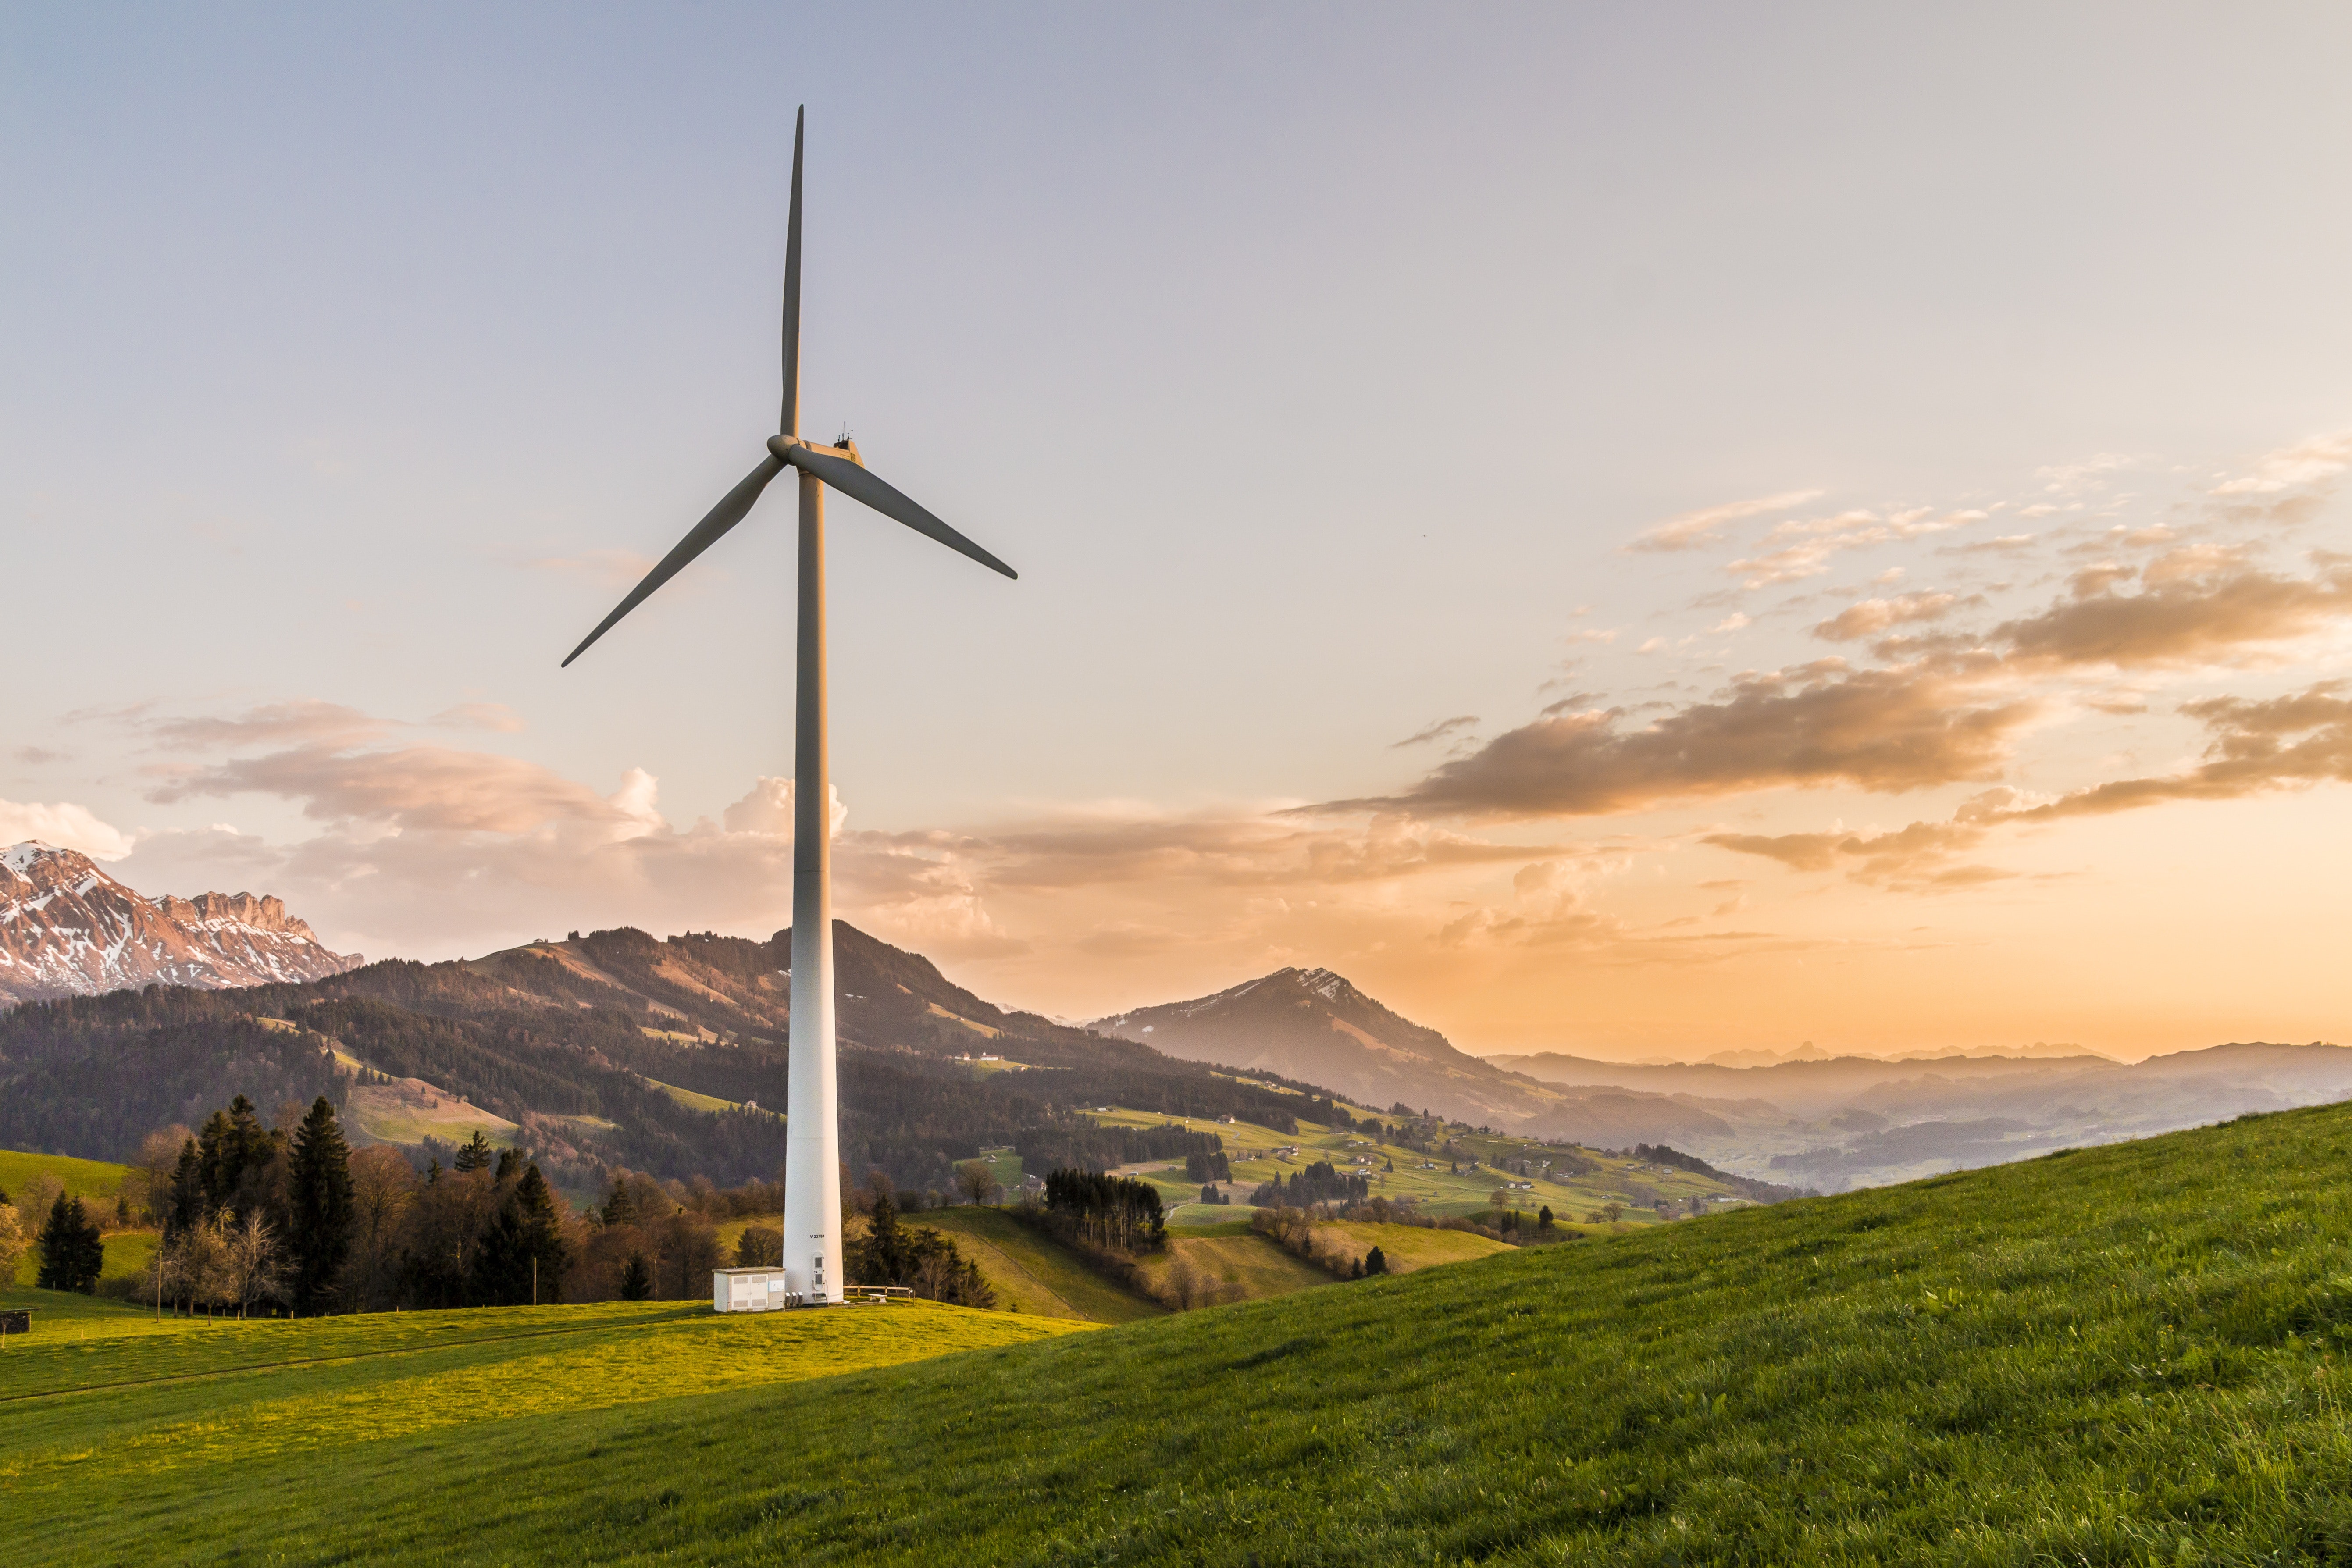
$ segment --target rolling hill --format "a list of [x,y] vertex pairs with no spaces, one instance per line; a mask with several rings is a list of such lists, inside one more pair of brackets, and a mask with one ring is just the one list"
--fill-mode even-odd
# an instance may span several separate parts
[[2025,1158],[2054,1149],[2146,1136],[2242,1114],[2336,1102],[2352,1096],[2352,1049],[2326,1044],[2237,1043],[2160,1056],[2127,1065],[2093,1055],[1875,1058],[1847,1056],[1739,1067],[1713,1064],[1621,1064],[1549,1054],[1496,1058],[1496,1064],[1590,1097],[1614,1090],[1667,1096],[1712,1116],[1715,1125],[1695,1125],[1672,1140],[1728,1169],[1832,1191]]
[[[477,1125],[528,1149],[560,1184],[584,1190],[610,1165],[727,1184],[772,1176],[782,1163],[789,1014],[783,973],[790,932],[764,942],[695,933],[662,940],[623,928],[443,964],[383,962],[310,983],[215,990],[160,987],[31,1004],[0,1014],[0,1145],[94,1157],[125,1157],[152,1128],[194,1123],[239,1092],[265,1110],[328,1095],[362,1134],[412,1143],[430,1135],[455,1143]],[[1112,1100],[1169,1115],[1239,1115],[1271,1126],[1286,1121],[1321,1091],[1265,1078],[1244,1082],[1139,1046],[998,1008],[948,981],[929,962],[837,923],[844,1157],[856,1175],[878,1166],[906,1187],[946,1186],[951,1165],[988,1147],[1016,1147],[1035,1165],[1126,1159],[1148,1142],[1139,1131],[1098,1132],[1082,1108]],[[1029,1070],[991,1072],[969,1058],[985,1052],[1020,1060]]]
[[2352,1109],[2305,1110],[1846,1196],[1790,1204],[1023,1343],[1050,1320],[930,1308],[848,1309],[729,1322],[683,1307],[535,1309],[158,1329],[132,1311],[70,1300],[0,1363],[12,1439],[0,1459],[18,1563],[232,1558],[266,1538],[277,1562],[1129,1564],[2338,1563],[2352,1544],[2341,1356],[2352,1341]]

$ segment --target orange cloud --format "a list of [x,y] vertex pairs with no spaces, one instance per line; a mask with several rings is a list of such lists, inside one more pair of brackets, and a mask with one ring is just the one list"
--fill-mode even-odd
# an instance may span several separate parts
[[2076,576],[2073,597],[2032,617],[2004,623],[1993,634],[2022,658],[2072,664],[2107,664],[2122,667],[2179,666],[2215,662],[2251,647],[2300,637],[2352,613],[2352,563],[2330,562],[2312,579],[2287,578],[2234,565],[2231,556],[2203,557],[2174,552],[2141,574],[2145,587],[2138,594],[2117,594],[2113,585],[2133,574],[2122,567],[2096,568]]
[[1857,671],[1832,658],[1787,671],[1741,677],[1724,700],[1689,705],[1638,730],[1623,729],[1617,710],[1547,716],[1501,735],[1467,758],[1446,763],[1398,797],[1334,803],[1323,810],[1381,808],[1485,816],[1580,816],[1627,812],[1675,801],[1793,785],[1844,784],[1893,793],[1993,777],[2007,762],[2011,738],[2042,710],[2036,700],[1983,700],[1979,681],[1927,668]]

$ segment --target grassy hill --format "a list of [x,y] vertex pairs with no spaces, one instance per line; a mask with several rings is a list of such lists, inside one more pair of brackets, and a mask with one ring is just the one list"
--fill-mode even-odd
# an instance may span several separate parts
[[1074,1252],[1049,1237],[1027,1229],[996,1209],[965,1206],[925,1211],[905,1216],[907,1224],[937,1227],[952,1235],[962,1255],[974,1261],[998,1293],[1001,1305],[1013,1311],[1080,1319],[1103,1323],[1125,1323],[1163,1313],[1160,1304],[1109,1280]]
[[[62,1312],[0,1363],[10,1440],[0,1456],[16,1562],[223,1561],[266,1539],[276,1562],[726,1563],[2329,1563],[2352,1558],[2352,1429],[2340,1360],[2352,1332],[2352,1108],[2324,1107],[1850,1195],[1776,1205],[1043,1341],[1054,1320],[911,1307],[723,1321],[673,1303],[257,1324],[222,1332],[91,1331],[129,1314],[82,1302],[84,1342]],[[911,1348],[961,1352],[890,1366]]]
[[[57,1178],[68,1195],[82,1197],[101,1224],[110,1224],[115,1204],[131,1168],[113,1163],[0,1149],[0,1187],[22,1209],[30,1180],[42,1173]],[[132,1278],[144,1272],[157,1242],[155,1233],[145,1230],[108,1231],[101,1280]],[[38,1257],[29,1245],[17,1265],[13,1282],[28,1288],[37,1274]],[[21,1215],[28,1244],[46,1215]]]
[[[1258,1184],[1286,1176],[1320,1159],[1368,1176],[1372,1195],[1415,1202],[1422,1215],[1465,1217],[1492,1208],[1492,1194],[1507,1180],[1531,1184],[1511,1194],[1511,1204],[1528,1215],[1550,1205],[1563,1225],[1595,1233],[1609,1226],[1587,1222],[1587,1216],[1612,1203],[1623,1209],[1621,1224],[1657,1224],[1660,1201],[1683,1206],[1695,1198],[1714,1205],[1746,1201],[1723,1180],[1580,1147],[1513,1135],[1462,1132],[1453,1138],[1464,1157],[1424,1154],[1400,1143],[1299,1118],[1293,1132],[1244,1121],[1230,1122],[1112,1106],[1095,1110],[1094,1119],[1105,1126],[1150,1127],[1170,1122],[1192,1131],[1213,1132],[1223,1140],[1233,1173],[1232,1205],[1200,1204],[1200,1185],[1186,1180],[1182,1162],[1146,1162],[1121,1168],[1157,1185],[1171,1210],[1171,1226],[1220,1225],[1252,1213],[1244,1199]],[[1505,1177],[1496,1167],[1504,1160],[1538,1164],[1548,1158],[1559,1163],[1559,1176]],[[1378,1119],[1378,1111],[1339,1102],[1356,1120]]]

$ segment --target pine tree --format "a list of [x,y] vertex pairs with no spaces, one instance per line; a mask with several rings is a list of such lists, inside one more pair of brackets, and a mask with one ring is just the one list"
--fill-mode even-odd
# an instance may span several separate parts
[[610,1191],[601,1212],[606,1226],[634,1226],[637,1218],[633,1200],[622,1177],[616,1173],[613,1178]]
[[36,1282],[39,1288],[93,1294],[103,1266],[103,1240],[97,1226],[89,1220],[81,1199],[58,1194],[36,1241],[41,1258]]
[[293,1305],[298,1314],[321,1310],[350,1249],[354,1205],[347,1147],[330,1100],[318,1097],[294,1136],[289,1171],[289,1244],[294,1258]]
[[1367,1277],[1383,1275],[1389,1271],[1387,1259],[1381,1248],[1376,1245],[1370,1249],[1363,1261],[1363,1272]]
[[632,1253],[625,1268],[620,1286],[620,1293],[624,1300],[639,1301],[650,1299],[653,1291],[653,1282],[646,1260],[642,1253]]
[[184,1141],[175,1168],[164,1229],[166,1240],[184,1236],[202,1224],[205,1216],[201,1160],[197,1141],[192,1137]]
[[570,1248],[562,1235],[562,1220],[554,1194],[535,1163],[528,1165],[518,1191],[518,1204],[526,1217],[526,1237],[537,1266],[537,1289],[540,1300],[560,1300],[562,1282],[570,1262]]
[[476,1128],[469,1142],[458,1148],[455,1159],[456,1167],[461,1173],[488,1168],[493,1163],[495,1153],[480,1129]]

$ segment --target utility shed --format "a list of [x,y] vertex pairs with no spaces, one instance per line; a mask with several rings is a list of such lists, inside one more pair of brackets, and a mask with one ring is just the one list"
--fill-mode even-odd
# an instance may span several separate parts
[[803,1297],[790,1289],[787,1273],[782,1267],[717,1269],[713,1276],[713,1303],[715,1311],[759,1311],[802,1306]]

